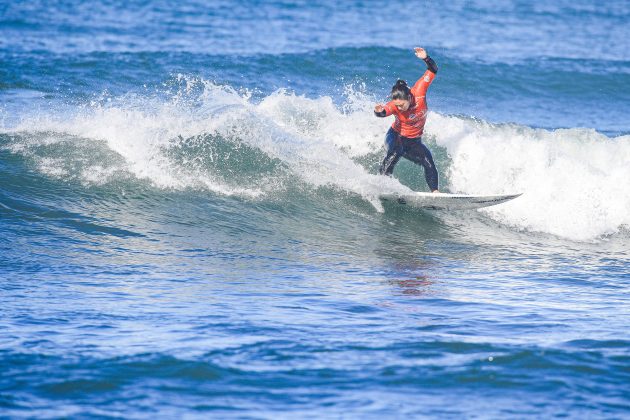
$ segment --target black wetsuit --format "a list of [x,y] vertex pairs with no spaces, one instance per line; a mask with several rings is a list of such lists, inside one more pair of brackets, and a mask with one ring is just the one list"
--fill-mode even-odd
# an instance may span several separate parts
[[423,167],[426,181],[431,191],[438,190],[438,173],[433,160],[431,153],[427,147],[422,143],[421,138],[409,138],[403,137],[392,128],[390,128],[386,136],[387,154],[380,167],[379,174],[391,175],[397,162],[403,157]]

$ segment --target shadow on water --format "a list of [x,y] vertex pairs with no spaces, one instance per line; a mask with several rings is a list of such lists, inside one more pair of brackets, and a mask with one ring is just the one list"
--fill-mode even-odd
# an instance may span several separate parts
[[425,249],[433,241],[452,240],[450,228],[440,217],[439,213],[419,209],[392,201],[382,201],[384,212],[377,215],[379,233],[375,239],[380,249],[384,250],[383,255],[388,255],[387,250],[393,250],[392,256],[413,253]]
[[386,283],[394,288],[393,293],[409,296],[424,296],[431,293],[432,286],[438,281],[436,273],[440,263],[440,249],[447,243],[453,243],[452,247],[457,247],[457,242],[452,233],[449,225],[444,222],[438,213],[419,209],[392,201],[382,201],[384,212],[372,215],[374,233],[371,237],[369,246],[370,256],[374,265],[379,267]]
[[422,297],[430,295],[433,286],[437,284],[439,281],[427,275],[417,275],[409,278],[391,279],[386,282],[395,288],[394,293],[407,296]]

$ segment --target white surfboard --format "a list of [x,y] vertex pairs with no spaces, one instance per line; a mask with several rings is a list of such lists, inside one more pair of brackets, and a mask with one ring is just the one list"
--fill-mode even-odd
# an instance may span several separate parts
[[440,193],[415,192],[407,194],[389,193],[379,195],[381,199],[395,201],[415,207],[419,208],[435,210],[461,210],[476,209],[500,204],[518,197],[523,194],[501,195],[486,196],[480,195],[471,195]]

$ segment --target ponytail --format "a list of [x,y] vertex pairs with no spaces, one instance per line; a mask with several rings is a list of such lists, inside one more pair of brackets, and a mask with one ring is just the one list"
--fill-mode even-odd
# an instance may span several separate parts
[[392,88],[391,93],[391,98],[394,99],[411,100],[411,91],[407,84],[405,80],[398,79],[396,83]]

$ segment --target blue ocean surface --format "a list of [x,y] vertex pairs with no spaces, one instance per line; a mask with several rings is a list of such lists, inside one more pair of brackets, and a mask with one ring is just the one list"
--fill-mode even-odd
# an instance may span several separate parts
[[[595,1],[298,1],[0,1],[0,418],[630,418],[630,4],[627,0]],[[402,159],[391,178],[376,174],[385,152],[384,136],[392,120],[373,117],[373,105],[384,101],[397,77],[414,83],[426,69],[412,50],[423,46],[440,67],[427,97],[430,110],[423,140],[438,164],[441,191],[471,194],[524,194],[511,202],[473,212],[425,211],[379,199],[379,194],[427,190],[421,168]]]

